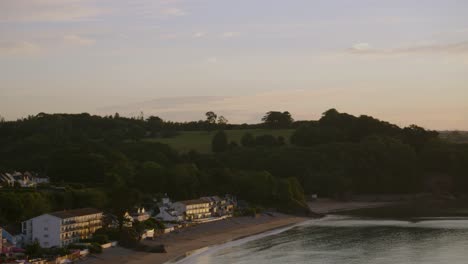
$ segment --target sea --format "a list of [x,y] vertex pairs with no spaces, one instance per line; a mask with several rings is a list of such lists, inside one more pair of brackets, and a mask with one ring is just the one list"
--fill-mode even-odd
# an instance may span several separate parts
[[381,220],[331,215],[320,219],[306,221],[297,225],[271,231],[257,235],[202,249],[193,252],[189,255],[171,263],[184,264],[300,264],[304,263],[321,264],[468,264],[468,218],[422,218],[407,220]]

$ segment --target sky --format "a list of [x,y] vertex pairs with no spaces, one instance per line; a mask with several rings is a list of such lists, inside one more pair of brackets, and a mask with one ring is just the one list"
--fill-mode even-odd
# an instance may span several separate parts
[[326,0],[51,0],[0,0],[0,115],[9,121],[41,112],[54,113],[88,113],[105,115],[117,112],[124,116],[157,115],[167,120],[182,121],[203,119],[206,111],[212,110],[234,123],[258,123],[264,113],[271,110],[291,112],[296,120],[317,119],[330,108],[356,115],[366,114],[404,126],[414,124],[437,130],[468,130],[468,1],[462,0]]

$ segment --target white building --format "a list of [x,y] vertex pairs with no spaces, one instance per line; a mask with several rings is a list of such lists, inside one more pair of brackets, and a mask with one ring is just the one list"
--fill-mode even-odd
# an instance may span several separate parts
[[189,200],[177,202],[173,204],[174,209],[185,216],[185,220],[189,220],[188,221],[200,219],[207,218],[211,217],[210,206],[210,202],[205,201],[201,199],[196,199],[198,200]]
[[57,247],[62,247],[79,241],[79,239],[84,239],[88,238],[98,229],[102,228],[102,219],[103,213],[96,209],[88,208],[56,212],[55,212],[38,216],[22,223],[22,231],[25,236],[25,243],[31,243],[37,240],[42,248]]

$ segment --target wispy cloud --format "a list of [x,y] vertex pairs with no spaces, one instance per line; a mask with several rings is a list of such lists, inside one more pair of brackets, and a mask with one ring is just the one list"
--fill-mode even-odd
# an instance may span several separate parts
[[7,41],[3,41],[5,42],[0,42],[0,56],[3,55],[31,55],[39,53],[41,49],[38,45],[30,42],[20,41],[22,42]]
[[422,45],[403,47],[399,48],[383,49],[373,48],[370,44],[366,43],[357,43],[347,50],[348,53],[356,54],[360,55],[393,55],[416,54],[468,54],[468,40],[463,42],[444,44]]
[[0,22],[59,22],[74,21],[92,18],[100,14],[105,12],[103,9],[99,8],[90,0],[12,0],[14,1],[6,0],[4,1],[0,1]]
[[93,39],[88,38],[81,36],[73,34],[69,34],[71,35],[65,35],[63,38],[65,42],[70,44],[84,46],[89,46],[94,45],[96,41]]

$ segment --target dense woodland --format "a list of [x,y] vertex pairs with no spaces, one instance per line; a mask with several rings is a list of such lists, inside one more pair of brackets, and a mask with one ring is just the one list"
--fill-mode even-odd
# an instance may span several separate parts
[[[440,139],[438,133],[415,126],[402,128],[369,116],[354,116],[331,109],[325,112],[319,121],[295,121],[288,112],[268,112],[258,125],[234,125],[212,112],[206,113],[206,120],[185,123],[169,122],[153,116],[146,118],[125,118],[118,115],[102,117],[85,114],[40,114],[12,122],[0,121],[0,171],[34,171],[51,177],[52,185],[66,187],[58,189],[46,186],[33,190],[0,188],[0,223],[19,221],[46,211],[91,206],[118,213],[137,204],[144,204],[165,193],[176,199],[187,199],[207,195],[233,194],[255,206],[274,207],[286,212],[301,213],[306,211],[305,203],[306,195],[316,193],[322,196],[345,198],[351,194],[432,192],[439,195],[461,196],[468,193],[468,144],[456,144]],[[178,132],[196,130],[220,131],[213,137],[212,154],[203,154],[192,151],[185,153],[178,153],[169,146],[147,140],[156,137],[177,137]],[[290,138],[276,137],[267,134],[254,137],[248,130],[261,128],[278,129],[290,128],[296,130]],[[240,142],[231,141],[223,130],[245,129],[245,134]]]

